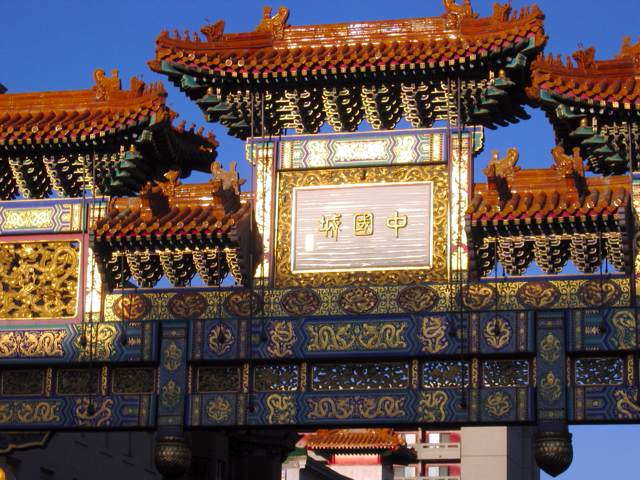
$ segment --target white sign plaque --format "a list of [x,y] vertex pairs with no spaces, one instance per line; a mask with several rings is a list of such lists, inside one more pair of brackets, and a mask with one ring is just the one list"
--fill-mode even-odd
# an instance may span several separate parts
[[297,187],[293,189],[292,220],[292,273],[329,272],[429,268],[432,264],[432,254],[433,182],[413,182],[409,183],[384,183],[326,186]]

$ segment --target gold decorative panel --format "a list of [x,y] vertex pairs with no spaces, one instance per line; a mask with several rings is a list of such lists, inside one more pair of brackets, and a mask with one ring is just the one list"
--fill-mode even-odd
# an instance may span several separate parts
[[3,292],[0,296],[0,319],[13,320],[23,319],[72,318],[77,314],[77,308],[80,250],[80,241],[44,242],[0,243],[0,280]]
[[432,260],[432,196],[433,186],[431,182],[405,182],[328,186],[296,187],[293,194],[292,221],[292,273],[334,272],[429,268]]
[[[448,269],[448,258],[447,254],[449,205],[448,170],[446,165],[413,166],[412,165],[322,170],[286,171],[278,173],[277,203],[278,207],[277,218],[275,272],[274,282],[277,287],[301,286],[368,285],[401,284],[429,281],[442,281],[447,279]],[[423,268],[363,269],[337,272],[318,269],[312,272],[301,272],[295,273],[292,269],[292,233],[294,200],[295,190],[304,187],[335,186],[359,186],[373,184],[419,184],[428,182],[432,188],[431,197],[432,248],[430,265]],[[329,236],[332,232],[331,218],[325,217],[324,225],[322,219],[318,219],[318,230],[323,233],[323,226]],[[405,207],[401,203],[394,205],[398,198],[393,196],[384,199],[399,211]],[[361,226],[356,223],[347,227],[366,233],[366,221]],[[333,210],[326,214],[331,217]]]

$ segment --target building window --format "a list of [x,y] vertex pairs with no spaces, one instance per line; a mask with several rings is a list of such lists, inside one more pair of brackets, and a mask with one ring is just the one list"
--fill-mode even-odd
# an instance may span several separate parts
[[427,439],[429,444],[437,445],[442,444],[451,443],[451,434],[447,433],[433,432],[429,432]]
[[430,478],[446,477],[449,476],[449,467],[447,466],[429,466],[427,469],[427,477]]

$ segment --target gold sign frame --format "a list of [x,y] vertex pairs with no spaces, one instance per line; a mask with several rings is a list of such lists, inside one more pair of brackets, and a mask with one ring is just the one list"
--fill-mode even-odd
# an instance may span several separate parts
[[[448,274],[448,250],[449,238],[448,229],[449,203],[448,166],[444,164],[410,165],[312,170],[282,171],[278,173],[277,184],[276,242],[274,278],[275,287],[370,285],[405,284],[433,281],[446,281]],[[291,268],[291,253],[293,190],[297,187],[352,185],[394,183],[413,183],[416,182],[429,182],[433,183],[432,202],[433,217],[432,222],[432,264],[430,268],[406,268],[341,272],[329,271],[322,271],[310,273],[294,273]]]

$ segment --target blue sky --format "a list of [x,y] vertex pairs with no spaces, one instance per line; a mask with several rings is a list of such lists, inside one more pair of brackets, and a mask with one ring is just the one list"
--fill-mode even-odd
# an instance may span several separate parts
[[[0,82],[14,92],[88,88],[93,85],[92,75],[95,68],[118,68],[125,87],[133,75],[141,76],[146,82],[162,79],[147,68],[146,62],[154,56],[154,40],[162,29],[197,30],[204,24],[224,18],[228,32],[253,30],[259,21],[265,0],[188,0],[176,1],[160,0],[112,1],[82,0],[0,0]],[[580,45],[595,46],[597,58],[609,58],[619,51],[623,35],[640,36],[640,0],[538,0],[538,4],[547,15],[546,30],[550,38],[546,51],[568,55]],[[573,466],[561,478],[568,480],[587,480],[636,475],[640,464],[640,427],[632,426],[616,427],[573,427],[575,455]],[[291,10],[290,23],[298,24],[387,19],[440,15],[443,10],[440,0],[377,0],[359,1],[334,0],[312,1],[288,0],[271,6],[287,5]],[[550,150],[553,145],[553,132],[540,111],[531,111],[533,118],[529,121],[495,131],[487,131],[485,151],[478,160],[479,167],[485,165],[491,149],[505,150],[514,145],[520,150],[520,164],[525,167],[545,167],[551,164]],[[205,124],[199,110],[176,89],[167,84],[170,105],[189,123]],[[243,153],[242,141],[225,137],[223,130],[214,125],[208,125],[220,139],[219,158],[224,164],[235,159],[242,165]],[[490,14],[492,2],[485,0],[473,0],[473,6],[482,16]],[[515,8],[531,4],[522,0],[513,0]]]

